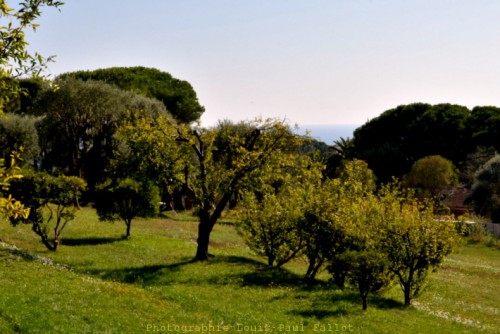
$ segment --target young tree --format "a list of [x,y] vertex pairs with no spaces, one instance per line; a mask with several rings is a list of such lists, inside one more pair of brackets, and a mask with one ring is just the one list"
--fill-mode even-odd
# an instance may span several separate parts
[[368,303],[368,296],[372,293],[376,293],[382,289],[390,285],[393,277],[389,269],[389,264],[387,260],[386,254],[373,249],[367,250],[365,249],[356,251],[350,250],[343,253],[339,256],[338,260],[344,263],[348,269],[346,272],[346,277],[349,283],[357,287],[362,300],[362,309],[367,311]]
[[241,204],[242,208],[238,229],[243,236],[248,246],[259,255],[266,257],[270,266],[275,265],[279,267],[293,259],[300,253],[304,246],[302,236],[298,229],[297,225],[303,210],[303,194],[295,189],[287,188],[281,189],[276,193],[272,190],[263,194],[259,194],[259,199],[252,193],[248,193]]
[[384,212],[379,200],[371,191],[367,191],[362,194],[345,201],[340,209],[338,214],[344,222],[346,229],[346,244],[347,250],[334,259],[344,269],[347,282],[358,290],[362,300],[363,310],[367,309],[369,295],[377,292],[391,284],[392,276],[386,254],[380,249],[382,229],[381,223],[384,217]]
[[117,179],[132,178],[143,183],[153,182],[161,191],[162,200],[171,202],[171,198],[165,198],[172,194],[175,189],[183,184],[189,148],[179,144],[175,139],[178,135],[175,121],[167,116],[158,118],[145,115],[140,112],[132,113],[131,120],[120,127],[114,138],[118,143],[117,148],[111,161],[108,173],[110,178]]
[[459,236],[453,223],[435,221],[433,211],[432,204],[428,202],[422,203],[418,201],[410,194],[404,193],[392,184],[381,189],[380,202],[384,213],[381,225],[381,238],[379,249],[386,254],[389,261],[389,268],[397,278],[404,293],[404,305],[410,305],[411,299],[418,295],[423,287],[430,270],[439,266],[443,261],[456,247],[459,241]]
[[132,221],[136,216],[148,217],[157,215],[160,201],[158,188],[148,183],[142,183],[132,179],[129,178],[125,179],[113,180],[99,186],[97,192],[95,205],[100,221],[109,221],[122,220],[126,226],[126,231],[125,238],[129,239],[131,235],[131,227]]
[[[34,232],[39,235],[43,244],[51,251],[56,251],[61,242],[61,233],[68,223],[74,219],[78,198],[85,189],[86,185],[85,181],[77,177],[69,176],[59,176],[55,177],[43,172],[25,171],[23,177],[14,181],[12,189],[13,195],[24,203],[30,209],[28,217],[16,217],[11,218],[11,224],[16,225],[22,223],[31,225]],[[53,237],[50,236],[50,228],[53,232]]]
[[[328,180],[313,189],[305,197],[305,202],[303,212],[298,227],[304,240],[304,254],[308,262],[308,267],[305,276],[308,279],[313,280],[328,261],[334,258],[339,254],[345,251],[348,243],[344,224],[337,214],[341,202],[342,194],[341,184],[339,180]],[[335,271],[340,275],[340,270]],[[338,265],[334,269],[340,269]],[[337,280],[337,283],[343,284]]]
[[301,253],[305,245],[305,228],[301,228],[304,224],[304,213],[310,201],[310,197],[315,196],[315,192],[319,187],[322,177],[323,165],[316,159],[320,157],[313,155],[309,156],[298,153],[290,152],[286,154],[277,155],[270,160],[260,171],[253,174],[253,183],[244,190],[244,199],[241,204],[239,229],[250,248],[259,254],[267,257],[269,265],[281,266]]

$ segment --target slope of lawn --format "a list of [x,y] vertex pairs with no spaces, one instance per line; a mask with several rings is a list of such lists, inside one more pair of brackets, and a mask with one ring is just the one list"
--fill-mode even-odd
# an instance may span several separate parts
[[63,244],[56,253],[46,251],[28,226],[13,228],[4,222],[0,226],[0,333],[136,333],[159,332],[181,333],[196,332],[201,333],[216,332],[239,333],[269,330],[275,332],[301,331],[305,333],[323,332],[376,333],[500,333],[500,251],[480,245],[465,245],[460,252],[449,257],[442,269],[432,274],[427,290],[407,309],[402,304],[402,294],[397,286],[380,296],[371,298],[368,310],[363,313],[357,294],[352,291],[340,291],[326,281],[327,275],[322,275],[323,281],[313,285],[305,284],[301,278],[306,266],[299,260],[282,269],[270,268],[247,249],[231,224],[218,224],[212,235],[211,252],[215,256],[205,263],[190,262],[195,252],[197,223],[189,214],[175,215],[159,219],[133,221],[131,240],[120,239],[125,231],[125,225],[98,222],[94,210],[85,207],[63,233]]

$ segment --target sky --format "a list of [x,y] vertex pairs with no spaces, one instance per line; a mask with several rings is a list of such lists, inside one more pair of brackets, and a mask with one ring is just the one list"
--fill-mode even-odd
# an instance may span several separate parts
[[45,56],[56,55],[55,63],[50,64],[48,73],[53,77],[64,72],[121,66],[143,66],[156,68],[191,83],[206,110],[202,118],[202,125],[209,126],[222,119],[237,121],[271,117],[285,119],[292,124],[306,125],[361,124],[396,106],[415,102],[460,104],[470,108],[480,105],[500,105],[500,1],[495,0],[172,0],[66,0],[60,11],[50,8],[44,10],[38,31],[27,35],[31,49]]

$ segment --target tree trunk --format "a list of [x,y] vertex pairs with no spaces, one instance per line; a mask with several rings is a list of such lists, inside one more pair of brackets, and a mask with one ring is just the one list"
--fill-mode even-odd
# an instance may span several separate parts
[[411,289],[409,284],[404,286],[404,302],[405,306],[410,306],[411,302]]
[[128,220],[124,223],[126,223],[126,233],[125,237],[126,239],[130,239],[131,223],[133,221],[129,220]]
[[198,228],[197,250],[195,258],[196,261],[206,261],[209,256],[208,251],[210,235],[213,226],[212,225],[208,213],[204,213],[200,212],[200,222]]
[[366,295],[362,295],[362,305],[363,311],[366,311],[367,309],[367,300],[368,296]]
[[50,251],[54,251],[56,250],[52,244],[51,244],[47,235],[43,229],[37,223],[33,223],[32,228],[32,229],[36,234],[40,236],[42,242],[46,248]]
[[314,257],[310,257],[309,259],[309,263],[305,276],[305,278],[310,279],[312,278],[312,273],[313,275],[314,268],[316,264],[316,258]]
[[52,251],[55,252],[57,249],[60,243],[60,231],[57,231],[57,227],[54,231],[54,242]]

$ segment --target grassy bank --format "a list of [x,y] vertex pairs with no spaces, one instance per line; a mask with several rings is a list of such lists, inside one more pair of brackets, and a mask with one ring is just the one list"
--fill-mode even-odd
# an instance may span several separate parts
[[281,332],[411,333],[500,333],[500,298],[497,291],[500,284],[500,259],[498,250],[478,245],[468,245],[448,259],[441,270],[432,274],[428,288],[409,309],[402,306],[402,293],[397,286],[381,296],[370,299],[369,311],[363,312],[356,292],[338,290],[324,281],[314,285],[305,284],[302,279],[306,265],[298,261],[282,269],[270,268],[247,249],[232,225],[217,225],[212,237],[211,252],[216,256],[206,263],[191,263],[195,251],[197,223],[187,215],[151,220],[136,220],[132,227],[132,240],[123,240],[125,225],[98,222],[92,209],[82,209],[77,218],[63,233],[63,243],[57,253],[47,252],[27,226],[13,228],[4,223],[0,227],[0,238],[4,243],[0,248],[0,333],[89,333],[206,332],[249,333],[260,329]]

